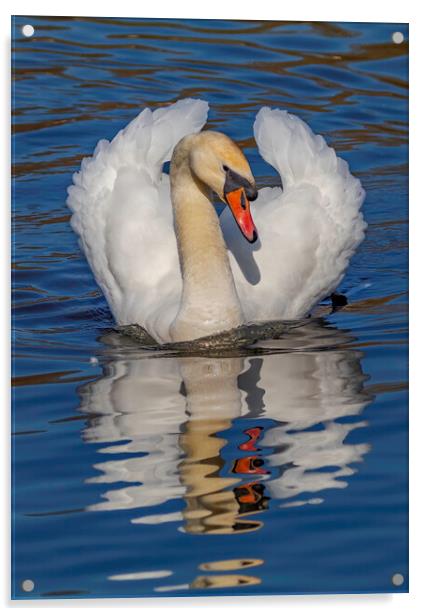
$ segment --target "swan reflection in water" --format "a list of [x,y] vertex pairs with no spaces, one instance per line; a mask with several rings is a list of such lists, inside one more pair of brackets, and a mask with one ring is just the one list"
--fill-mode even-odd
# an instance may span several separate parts
[[[318,320],[313,320],[280,339],[254,345],[250,355],[232,357],[192,356],[170,356],[141,350],[140,346],[114,333],[108,337],[102,377],[80,388],[81,409],[89,415],[82,439],[91,443],[109,443],[98,450],[106,460],[94,466],[98,473],[87,481],[112,486],[102,494],[102,500],[89,506],[89,510],[137,510],[129,519],[134,524],[157,524],[179,521],[181,531],[196,534],[223,534],[256,531],[263,525],[262,513],[273,499],[282,508],[321,504],[328,488],[346,488],[348,477],[355,472],[353,464],[360,463],[369,449],[368,444],[352,444],[345,441],[349,433],[366,425],[359,417],[370,399],[364,388],[366,377],[361,368],[361,353],[349,347],[351,336]],[[190,587],[259,583],[260,579],[249,576],[229,574],[222,576],[200,576]],[[157,508],[174,499],[182,505],[174,512],[141,515],[143,508]]]

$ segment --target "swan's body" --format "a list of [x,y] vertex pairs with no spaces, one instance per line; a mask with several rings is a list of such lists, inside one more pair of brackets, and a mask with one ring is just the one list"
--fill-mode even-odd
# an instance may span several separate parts
[[[360,210],[364,196],[360,182],[351,175],[345,162],[299,119],[285,112],[263,108],[257,115],[254,130],[260,153],[280,173],[283,188],[263,188],[251,209],[260,239],[250,245],[240,232],[229,208],[225,208],[219,220],[211,200],[212,190],[222,196],[225,173],[219,163],[231,167],[250,187],[254,182],[248,163],[237,146],[221,133],[199,132],[206,120],[208,105],[202,101],[187,99],[153,113],[147,108],[110,142],[100,141],[91,159],[85,159],[69,190],[68,204],[73,212],[72,223],[97,281],[105,295],[116,321],[120,324],[138,323],[160,342],[189,339],[220,332],[246,322],[303,317],[317,303],[335,289],[343,277],[349,260],[364,236],[365,223]],[[172,157],[171,178],[161,171],[163,164]]]

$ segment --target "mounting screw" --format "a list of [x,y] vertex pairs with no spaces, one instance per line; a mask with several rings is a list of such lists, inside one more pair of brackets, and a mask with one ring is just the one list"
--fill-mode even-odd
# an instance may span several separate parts
[[32,25],[28,24],[27,24],[23,26],[21,30],[23,35],[26,37],[31,37],[34,35],[35,31],[34,27]]
[[400,573],[395,573],[392,577],[392,584],[395,586],[401,586],[404,582],[404,576]]
[[32,579],[27,579],[23,581],[21,585],[23,591],[28,592],[32,592],[34,589],[35,585]]

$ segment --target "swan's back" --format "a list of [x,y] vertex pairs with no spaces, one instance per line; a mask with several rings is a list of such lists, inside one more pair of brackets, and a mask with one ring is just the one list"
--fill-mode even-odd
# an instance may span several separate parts
[[169,314],[177,310],[181,293],[181,279],[172,216],[168,175],[162,174],[163,163],[168,161],[177,142],[187,134],[200,131],[206,120],[209,105],[202,100],[184,99],[170,106],[153,111],[145,109],[110,141],[104,140],[99,141],[92,157],[83,160],[80,171],[73,175],[73,185],[69,187],[67,204],[73,212],[71,223],[96,279],[106,298],[116,321],[120,324],[139,323],[160,340],[168,336],[167,329],[174,316]]
[[302,120],[284,111],[261,108],[254,125],[255,138],[262,157],[277,170],[281,178],[283,188],[264,188],[260,190],[258,200],[252,204],[253,216],[259,235],[259,241],[249,248],[236,230],[227,211],[221,216],[226,240],[231,250],[231,266],[247,320],[292,319],[303,317],[317,303],[332,292],[342,280],[350,258],[364,237],[365,224],[360,208],[364,199],[364,192],[358,179],[351,175],[347,163],[338,157],[321,136],[315,135]]

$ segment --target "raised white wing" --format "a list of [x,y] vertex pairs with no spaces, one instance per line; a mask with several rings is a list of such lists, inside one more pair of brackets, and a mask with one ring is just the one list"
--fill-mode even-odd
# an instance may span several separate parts
[[96,279],[104,294],[116,321],[120,324],[138,323],[160,342],[167,338],[169,325],[176,315],[180,299],[182,285],[172,215],[168,174],[162,174],[162,165],[170,159],[174,147],[181,138],[202,128],[207,118],[208,104],[202,100],[184,99],[170,106],[155,110],[145,109],[109,142],[105,139],[99,142],[92,157],[83,160],[80,171],[73,175],[73,185],[69,186],[67,203],[73,213],[71,225],[80,238],[80,243]]
[[302,120],[284,111],[264,107],[258,112],[254,125],[255,138],[262,157],[277,170],[281,177],[283,188],[262,188],[257,199],[252,205],[253,218],[258,229],[259,239],[255,244],[249,245],[239,231],[227,207],[220,217],[230,255],[231,265],[242,306],[247,320],[294,319],[306,315],[313,306],[333,291],[342,280],[350,258],[364,237],[366,225],[360,211],[364,196],[361,183],[351,175],[347,163],[338,157],[321,136],[314,134]]

